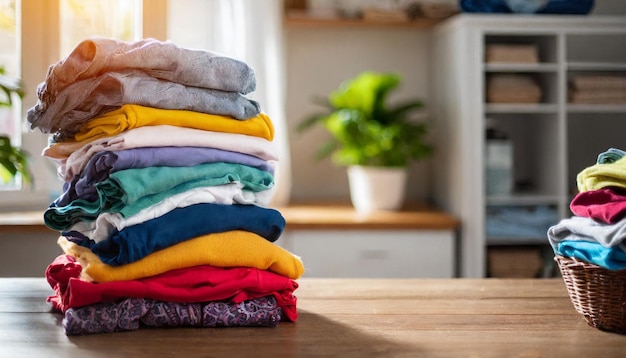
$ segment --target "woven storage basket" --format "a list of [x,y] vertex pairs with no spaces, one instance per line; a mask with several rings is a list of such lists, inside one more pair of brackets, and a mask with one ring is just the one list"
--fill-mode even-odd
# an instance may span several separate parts
[[555,260],[558,264],[571,300],[575,308],[584,318],[589,325],[598,329],[622,334],[626,334],[626,270],[612,271],[593,264],[571,258],[556,255]]

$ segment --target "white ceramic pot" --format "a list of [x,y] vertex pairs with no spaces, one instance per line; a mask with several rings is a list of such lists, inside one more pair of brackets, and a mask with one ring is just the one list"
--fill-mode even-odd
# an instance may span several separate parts
[[407,170],[403,168],[373,167],[361,166],[352,166],[347,168],[350,190],[350,195],[353,206],[359,212],[366,213],[378,210],[397,210],[401,208],[404,202],[405,197]]

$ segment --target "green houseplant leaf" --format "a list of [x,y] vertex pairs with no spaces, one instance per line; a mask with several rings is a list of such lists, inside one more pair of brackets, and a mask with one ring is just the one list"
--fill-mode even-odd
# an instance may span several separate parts
[[[0,134],[0,178],[5,183],[9,182],[19,173],[25,183],[30,184],[32,179],[29,169],[28,162],[29,158],[27,153],[19,148],[12,146],[10,138],[8,136]],[[0,107],[5,107],[9,108],[13,106],[12,94],[16,94],[21,98],[24,94],[22,83],[20,80],[14,79],[5,75],[5,70],[3,66],[0,66]]]
[[21,174],[24,181],[27,183],[31,183],[31,176],[28,167],[28,154],[19,148],[12,146],[9,137],[0,134],[0,176],[5,183],[9,182],[17,173]]
[[388,95],[400,85],[400,76],[392,73],[378,73],[366,71],[340,85],[336,90],[332,91],[326,100],[317,102],[326,107],[326,112],[310,116],[300,123],[298,130],[302,132],[316,125],[322,125],[332,136],[331,141],[322,145],[317,153],[318,158],[330,157],[335,164],[343,166],[360,165],[368,166],[401,167],[407,166],[411,160],[419,160],[430,156],[434,148],[423,140],[428,132],[427,123],[412,120],[411,113],[424,107],[423,102],[419,100],[412,100],[400,103],[392,107],[387,104]]
[[0,92],[1,90],[0,99],[0,106],[9,107],[13,105],[12,97],[12,93],[14,93],[21,97],[24,95],[22,82],[20,80],[9,77],[5,75],[5,70],[3,66],[0,66]]

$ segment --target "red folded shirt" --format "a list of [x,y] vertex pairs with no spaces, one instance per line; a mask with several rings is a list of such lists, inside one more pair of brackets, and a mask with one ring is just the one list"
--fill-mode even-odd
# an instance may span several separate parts
[[297,282],[287,277],[265,270],[249,267],[236,267],[224,268],[205,265],[173,270],[157,275],[136,280],[104,282],[96,283],[80,279],[82,267],[71,255],[60,255],[48,266],[45,273],[47,281],[55,291],[55,295],[49,296],[47,300],[54,308],[63,312],[70,308],[83,306],[99,302],[110,302],[119,299],[132,297],[153,299],[162,301],[186,303],[216,301],[229,301],[235,303],[270,295],[274,296],[283,313],[283,318],[292,321],[297,320],[296,297],[292,294],[298,286]]
[[626,216],[626,194],[623,189],[607,187],[602,189],[579,192],[570,203],[570,209],[575,215],[590,218],[597,221],[609,224],[613,224],[619,221]]

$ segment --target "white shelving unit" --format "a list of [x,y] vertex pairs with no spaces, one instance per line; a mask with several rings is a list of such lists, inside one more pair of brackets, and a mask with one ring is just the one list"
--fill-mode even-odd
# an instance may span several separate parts
[[[436,204],[461,219],[460,270],[463,277],[482,277],[486,275],[486,252],[491,245],[521,244],[548,245],[545,235],[529,235],[524,237],[488,235],[487,225],[495,217],[491,214],[506,207],[531,211],[546,207],[559,218],[570,216],[569,203],[576,192],[576,174],[594,163],[598,154],[611,147],[626,149],[626,104],[569,104],[568,87],[572,78],[584,74],[626,77],[626,17],[605,16],[505,15],[463,14],[445,21],[433,30],[433,67],[438,143],[447,143],[438,147],[434,180]],[[485,167],[485,142],[486,118],[493,120],[498,128],[509,135],[514,147],[513,176],[517,185],[510,195],[486,196]],[[530,75],[541,88],[542,95],[539,103],[487,103],[487,78],[497,73]],[[485,50],[489,44],[516,44],[533,45],[537,50],[539,60],[535,63],[490,63],[486,61]],[[545,225],[541,220],[525,223],[520,215],[520,222],[528,228]]]

